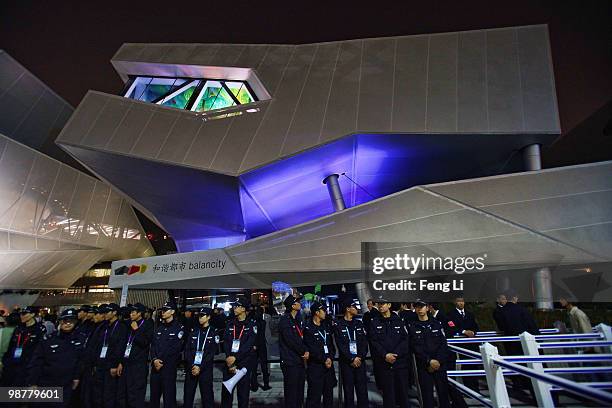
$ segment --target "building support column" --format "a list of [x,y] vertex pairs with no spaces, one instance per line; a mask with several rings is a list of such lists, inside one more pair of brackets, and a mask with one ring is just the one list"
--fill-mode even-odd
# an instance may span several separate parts
[[[536,309],[541,310],[553,310],[553,297],[551,272],[549,268],[542,268],[534,272],[533,279],[533,285],[535,296]],[[542,169],[541,162],[540,144],[533,144],[527,146],[522,150],[524,166],[526,171],[537,171]]]
[[552,278],[550,269],[548,267],[544,267],[537,270],[534,274],[533,279],[533,283],[535,298],[535,305],[537,310],[553,310],[553,303]]
[[346,207],[340,187],[338,182],[339,176],[338,174],[332,174],[323,179],[323,184],[326,184],[335,213],[344,210]]

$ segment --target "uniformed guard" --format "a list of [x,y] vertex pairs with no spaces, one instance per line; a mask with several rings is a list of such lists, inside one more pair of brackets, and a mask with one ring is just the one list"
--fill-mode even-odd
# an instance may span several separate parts
[[284,314],[280,319],[278,328],[279,330],[279,346],[281,361],[281,369],[283,374],[284,390],[284,408],[301,408],[304,401],[305,375],[305,363],[309,358],[309,354],[303,342],[303,325],[299,313],[301,308],[300,297],[296,297],[289,295],[283,302],[286,309]]
[[74,331],[77,324],[78,316],[76,309],[67,309],[60,316],[60,323],[58,332],[38,344],[27,367],[28,375],[28,385],[43,387],[63,387],[63,402],[57,406],[70,407],[73,391],[78,385],[81,374],[85,340],[85,335]]
[[380,378],[383,396],[383,404],[385,408],[394,408],[398,405],[403,408],[410,407],[408,392],[410,387],[408,374],[410,353],[408,332],[401,318],[396,314],[391,312],[391,302],[380,298],[377,302],[381,315],[372,320],[370,332],[372,347],[372,357],[377,360],[380,368]]
[[[256,363],[256,348],[257,326],[255,321],[247,317],[247,310],[249,303],[245,298],[239,298],[233,305],[234,319],[227,324],[224,336],[223,346],[226,357],[226,363],[223,370],[223,382],[233,377],[237,371],[243,368],[247,368],[247,373],[238,383],[234,388],[237,392],[238,408],[245,408],[249,406],[250,384],[251,375]],[[233,391],[231,394],[223,385],[222,390],[222,408],[231,408],[233,401]]]
[[255,392],[259,389],[260,385],[258,382],[257,366],[259,365],[261,368],[263,380],[263,386],[262,388],[265,392],[271,388],[269,384],[270,374],[268,364],[267,338],[266,333],[269,335],[269,329],[263,315],[263,308],[260,306],[252,311],[252,316],[257,325],[257,334],[256,349],[257,357],[255,366],[251,378],[251,391]]
[[7,349],[2,359],[3,364],[2,383],[5,386],[25,386],[27,382],[27,377],[26,368],[37,345],[46,338],[46,331],[43,325],[35,321],[36,311],[33,307],[29,306],[20,311],[20,316],[21,324],[14,330]]
[[[451,338],[457,335],[463,335],[470,338],[474,338],[480,329],[473,313],[465,309],[465,302],[463,297],[455,297],[455,309],[451,310],[446,317],[446,320],[438,318],[443,324],[446,323],[445,328],[447,332],[447,338]],[[470,388],[479,392],[479,386],[478,377],[475,376],[463,377],[463,383]],[[461,345],[469,350],[479,352],[479,346],[477,343],[467,344]],[[451,361],[449,361],[449,367],[455,368],[456,354],[451,352]],[[471,366],[470,368],[475,370],[482,369],[482,366]]]
[[434,408],[434,383],[438,397],[438,408],[450,408],[448,389],[447,372],[449,357],[449,351],[442,322],[428,316],[427,302],[417,299],[415,306],[418,319],[410,325],[411,343],[416,360],[417,372],[424,408]]
[[118,376],[121,363],[127,338],[127,328],[119,319],[118,315],[120,308],[118,304],[112,303],[99,310],[105,313],[105,322],[96,333],[96,336],[91,338],[90,341],[94,342],[91,349],[93,362],[92,402],[94,407],[115,407],[117,394]]
[[119,370],[119,378],[117,396],[117,407],[144,408],[145,404],[146,387],[149,369],[148,362],[150,347],[153,335],[153,325],[151,321],[144,318],[146,307],[140,303],[136,303],[130,307],[130,312],[129,316],[130,320],[127,324],[128,330],[128,336]]
[[100,306],[93,306],[91,309],[92,315],[93,329],[85,339],[85,348],[83,360],[83,370],[79,386],[80,390],[80,405],[72,404],[76,408],[88,408],[93,407],[93,393],[92,389],[93,383],[93,370],[95,359],[93,350],[96,342],[91,339],[96,339],[100,329],[105,323],[105,309],[107,305],[102,305]]
[[160,405],[160,399],[163,394],[164,408],[172,408],[176,407],[176,389],[177,367],[180,360],[180,356],[184,343],[184,328],[175,316],[177,308],[173,302],[168,301],[160,308],[162,323],[158,326],[154,335],[151,347],[151,352],[152,368],[150,380],[150,393],[151,397],[150,408],[158,408]]
[[368,350],[368,344],[367,333],[362,322],[356,319],[357,311],[356,304],[350,299],[346,299],[341,302],[340,311],[343,312],[343,317],[338,320],[334,331],[339,353],[339,360],[340,372],[344,394],[344,407],[349,408],[355,408],[355,392],[357,396],[357,406],[360,408],[367,408],[369,404],[367,386],[366,363],[365,363]]
[[214,408],[213,379],[213,371],[214,359],[220,339],[215,328],[209,323],[212,315],[212,309],[208,307],[204,307],[199,310],[198,319],[198,325],[193,328],[186,339],[185,354],[186,363],[185,368],[184,401],[184,408],[193,408],[196,389],[199,386],[203,408]]
[[331,328],[322,322],[326,319],[326,312],[324,306],[318,302],[314,302],[310,307],[311,317],[304,327],[304,343],[309,354],[309,360],[307,368],[307,379],[308,385],[306,407],[311,408],[316,408],[320,407],[329,408],[333,407],[333,389],[337,383],[333,362],[335,355],[335,350]]
[[[87,305],[83,305],[77,310],[78,320],[74,329],[74,335],[78,335],[84,339],[83,349],[84,349],[88,339],[95,327],[93,320],[93,311],[91,306]],[[85,404],[81,402],[81,395],[83,384],[83,379],[80,377],[78,387],[72,392],[71,405],[77,407],[85,406]],[[84,365],[85,358],[82,359]]]

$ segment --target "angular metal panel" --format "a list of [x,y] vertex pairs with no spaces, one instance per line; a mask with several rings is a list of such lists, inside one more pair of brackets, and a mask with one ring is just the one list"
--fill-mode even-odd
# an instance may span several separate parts
[[457,91],[457,132],[481,131],[488,128],[487,105],[486,60],[485,31],[459,33],[458,56]]
[[427,119],[426,130],[433,132],[452,132],[457,130],[457,56],[458,34],[431,35],[429,45],[428,76],[427,84],[428,88],[427,99]]

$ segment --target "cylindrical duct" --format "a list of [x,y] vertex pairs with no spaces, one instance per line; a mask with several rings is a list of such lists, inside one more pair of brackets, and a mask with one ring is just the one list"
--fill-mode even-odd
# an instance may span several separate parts
[[328,190],[333,207],[336,212],[344,210],[346,207],[340,187],[338,182],[339,176],[338,174],[331,174],[324,179],[323,183],[327,185]]
[[526,172],[527,171],[534,171],[541,170],[541,165],[540,144],[533,144],[525,147],[522,152],[523,154],[523,159]]
[[546,267],[536,270],[533,277],[533,283],[535,298],[536,309],[541,310],[553,310],[553,302],[552,279],[550,268]]

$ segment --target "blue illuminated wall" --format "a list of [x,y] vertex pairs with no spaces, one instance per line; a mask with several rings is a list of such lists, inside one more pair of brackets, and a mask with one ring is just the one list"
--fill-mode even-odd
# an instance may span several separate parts
[[235,244],[245,240],[294,226],[333,213],[333,208],[323,179],[330,174],[340,174],[339,182],[348,208],[418,185],[512,172],[520,169],[520,156],[514,153],[526,143],[522,138],[503,135],[434,135],[358,134],[312,149],[241,175],[237,178],[196,169],[67,146],[71,152],[151,215],[172,236],[181,252],[219,248]]

